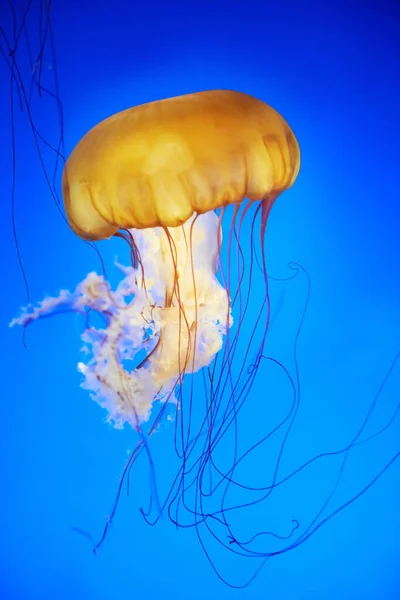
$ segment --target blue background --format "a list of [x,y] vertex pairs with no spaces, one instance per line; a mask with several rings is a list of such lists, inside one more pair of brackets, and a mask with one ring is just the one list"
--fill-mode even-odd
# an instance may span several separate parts
[[[302,150],[302,168],[295,186],[275,204],[268,227],[267,248],[270,272],[279,277],[288,276],[288,261],[300,262],[311,276],[312,296],[298,350],[302,393],[298,445],[294,436],[292,456],[299,464],[325,450],[344,446],[358,429],[400,345],[399,222],[399,3],[394,1],[358,2],[198,2],[138,3],[117,0],[109,3],[71,0],[53,3],[52,17],[61,96],[65,117],[65,139],[67,153],[90,127],[117,110],[158,98],[211,88],[237,89],[256,95],[278,109],[294,128]],[[130,431],[117,431],[105,424],[101,410],[79,386],[79,322],[65,315],[36,324],[27,331],[27,349],[23,348],[20,331],[6,327],[27,299],[16,255],[11,222],[12,157],[10,120],[9,69],[2,59],[0,95],[1,293],[1,484],[0,597],[5,600],[40,599],[217,598],[394,599],[400,597],[400,463],[399,459],[364,496],[330,521],[298,549],[270,561],[251,586],[241,591],[225,587],[211,571],[193,531],[177,531],[166,519],[153,529],[145,525],[138,512],[138,500],[124,497],[110,536],[98,557],[94,557],[86,540],[72,531],[74,525],[98,534],[111,506],[121,469],[134,440]],[[15,226],[33,301],[72,287],[99,264],[94,252],[74,237],[62,221],[44,180],[25,110],[15,115],[16,155]],[[383,435],[353,453],[336,506],[358,492],[399,450],[399,417]],[[312,507],[325,476],[333,482],[338,470],[328,461],[290,489],[289,509],[302,513]],[[368,431],[374,432],[389,420],[399,402],[399,366],[386,385]],[[31,100],[36,125],[44,137],[56,143],[58,132],[57,112],[50,98]],[[246,561],[231,566],[229,555],[216,553],[220,568],[236,583],[241,584],[249,570]],[[255,386],[251,414],[243,435],[251,437],[264,409],[257,399],[266,383],[260,379]],[[305,280],[288,287],[287,315],[297,314],[305,299]],[[290,319],[283,313],[277,327],[276,350],[284,362]],[[153,439],[160,472],[168,474],[169,463],[162,460],[162,446],[173,430],[167,428]],[[122,245],[112,242],[99,244],[105,262],[110,265],[116,256],[127,259]],[[1,21],[7,36],[13,33],[9,7],[1,2]],[[49,81],[53,66],[50,55],[43,56],[43,81]],[[36,3],[28,27],[37,48]],[[21,46],[19,57],[22,71],[29,79],[29,69]],[[143,489],[149,484],[138,466],[136,485]],[[50,172],[53,157],[45,152]]]

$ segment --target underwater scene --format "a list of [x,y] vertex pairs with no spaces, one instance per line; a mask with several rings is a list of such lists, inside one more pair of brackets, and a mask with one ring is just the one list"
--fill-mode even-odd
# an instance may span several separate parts
[[0,12],[0,171],[2,231],[2,359],[0,598],[6,600],[167,598],[173,600],[227,599],[394,600],[400,597],[400,217],[398,193],[400,118],[400,5],[393,0],[261,3],[254,0],[152,3],[39,0],[3,0]]

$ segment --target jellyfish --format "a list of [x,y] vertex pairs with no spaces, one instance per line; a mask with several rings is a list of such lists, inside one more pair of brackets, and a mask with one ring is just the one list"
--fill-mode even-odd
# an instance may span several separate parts
[[[67,220],[73,232],[88,243],[119,237],[129,249],[130,264],[116,263],[121,277],[113,287],[104,273],[91,272],[72,291],[66,290],[35,305],[28,305],[11,324],[26,327],[36,320],[70,310],[84,317],[82,359],[78,364],[83,386],[106,411],[107,420],[116,427],[131,427],[140,438],[123,469],[116,500],[95,551],[103,544],[115,514],[124,484],[130,489],[133,466],[141,454],[148,457],[151,475],[150,503],[140,511],[146,522],[153,526],[165,513],[177,527],[194,528],[208,560],[218,576],[231,587],[246,587],[268,559],[298,547],[325,523],[367,490],[398,458],[399,452],[363,490],[326,514],[352,448],[368,442],[382,432],[365,436],[365,429],[379,397],[382,384],[359,431],[346,447],[316,456],[287,474],[280,473],[280,460],[297,412],[299,387],[290,372],[275,359],[293,390],[293,403],[278,425],[263,423],[262,439],[240,446],[240,417],[259,372],[272,320],[265,243],[267,221],[276,198],[295,183],[300,164],[300,150],[293,132],[281,115],[262,101],[241,92],[214,90],[163,100],[125,110],[99,123],[80,140],[64,166],[62,190]],[[256,509],[264,517],[266,500],[314,464],[333,455],[340,460],[340,472],[330,492],[307,524],[291,517],[285,531],[259,528],[247,533],[243,509]],[[174,422],[173,446],[178,466],[164,495],[159,493],[149,439],[167,422]],[[243,585],[235,585],[217,569],[204,539],[204,533],[234,556],[259,560],[254,572]],[[283,434],[272,473],[263,473],[263,484],[253,484],[246,475],[259,447],[279,431]],[[386,381],[397,363],[400,352],[387,373]]]
[[[178,514],[182,506],[192,518],[192,527],[210,517],[220,523],[223,509],[210,511],[198,505],[190,507],[186,492],[196,486],[201,492],[204,469],[211,463],[225,433],[235,427],[236,414],[247,398],[261,361],[270,319],[269,293],[264,241],[268,215],[276,198],[293,184],[299,171],[300,153],[295,136],[283,117],[267,104],[247,94],[233,91],[212,90],[154,102],[120,112],[99,123],[81,139],[64,165],[62,192],[67,220],[74,234],[89,242],[119,237],[129,245],[130,265],[117,264],[122,276],[114,290],[104,274],[90,273],[72,292],[65,290],[35,306],[30,305],[11,323],[26,326],[34,320],[70,309],[83,315],[87,321],[82,335],[84,359],[77,366],[83,377],[82,385],[107,412],[107,420],[116,427],[131,426],[141,438],[127,465],[122,479],[129,479],[133,463],[144,448],[150,457],[148,439],[164,421],[175,421],[174,447],[181,464],[164,501],[157,499],[154,523],[165,510],[176,524],[183,523]],[[262,279],[257,310],[250,308],[256,264]],[[94,312],[101,316],[101,326],[89,323]],[[224,260],[223,228],[227,233],[227,256]],[[202,411],[197,407],[199,394],[205,398]],[[251,261],[244,260],[245,244]],[[216,469],[222,480],[227,475]],[[202,370],[203,378],[194,378]]]
[[[274,278],[267,271],[266,226],[274,200],[294,183],[299,169],[299,147],[291,128],[277,112],[263,102],[245,94],[229,91],[208,91],[155,102],[120,112],[96,126],[79,142],[64,168],[62,190],[67,220],[73,232],[88,243],[111,238],[129,252],[130,260],[117,261],[118,284],[112,285],[105,271],[89,273],[72,291],[66,290],[26,308],[11,324],[26,327],[35,321],[73,310],[83,324],[82,357],[78,364],[82,385],[102,407],[111,426],[125,427],[137,442],[126,461],[112,508],[100,538],[92,544],[96,553],[106,539],[123,491],[148,494],[151,501],[141,504],[140,513],[150,526],[166,515],[177,527],[193,529],[209,562],[220,579],[232,587],[246,587],[269,559],[299,547],[334,516],[361,497],[400,457],[397,443],[393,457],[358,489],[334,497],[353,450],[375,440],[398,421],[400,406],[396,399],[393,412],[381,426],[382,407],[391,410],[381,393],[399,365],[399,350],[379,386],[366,406],[364,420],[348,442],[301,462],[296,450],[309,433],[307,429],[300,441],[291,435],[300,402],[300,383],[296,347],[307,304],[306,300],[293,347],[293,364],[287,367],[269,352],[275,329]],[[20,122],[31,136],[50,196],[59,210],[58,170],[65,163],[63,107],[59,91],[51,2],[39,1],[20,7],[9,1],[9,18],[1,29],[0,53],[7,71],[11,134],[11,214],[16,253],[30,303],[29,274],[25,271],[15,207],[16,174],[25,170],[15,141]],[[280,420],[264,419],[263,405],[283,406],[287,397],[280,391],[270,394],[268,365],[274,365],[288,385],[289,406],[284,406]],[[165,490],[159,483],[154,446],[161,440]],[[150,486],[133,468],[140,457],[148,460]],[[243,414],[252,403],[250,426],[243,428]],[[327,491],[322,480],[330,469],[333,474]],[[211,552],[214,543],[221,551],[218,565]],[[250,565],[251,575],[241,577],[243,563]],[[307,272],[297,264],[293,270],[308,279]],[[300,511],[302,494],[308,511]],[[241,570],[230,567],[238,558]],[[47,409],[38,401],[38,414]],[[290,348],[290,339],[285,337],[282,343]],[[315,485],[305,483],[305,473]],[[53,124],[49,138],[47,126]]]

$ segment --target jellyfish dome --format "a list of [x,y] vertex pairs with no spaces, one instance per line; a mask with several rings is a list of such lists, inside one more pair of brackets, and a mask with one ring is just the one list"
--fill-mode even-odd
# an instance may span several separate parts
[[69,222],[75,233],[86,239],[95,240],[110,237],[119,229],[163,227],[176,227],[185,223],[194,213],[203,214],[221,207],[242,202],[246,198],[253,201],[274,197],[293,184],[299,169],[299,148],[293,132],[283,118],[267,104],[246,94],[230,91],[209,91],[158,101],[122,111],[103,121],[86,134],[74,149],[65,167],[63,178],[63,198]]

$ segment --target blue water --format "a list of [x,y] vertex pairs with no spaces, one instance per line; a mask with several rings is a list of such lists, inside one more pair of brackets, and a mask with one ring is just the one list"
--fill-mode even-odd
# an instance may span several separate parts
[[[270,274],[281,279],[290,276],[289,261],[302,264],[311,281],[311,297],[297,349],[302,401],[283,467],[289,471],[318,454],[344,448],[358,431],[400,347],[399,206],[399,6],[395,1],[348,2],[177,2],[163,3],[99,2],[53,2],[52,19],[67,154],[89,128],[116,111],[151,100],[206,89],[237,89],[261,98],[279,110],[293,127],[302,149],[302,168],[296,184],[276,202],[269,220],[266,247]],[[1,297],[1,483],[0,596],[3,600],[170,598],[174,600],[209,598],[296,599],[391,599],[400,598],[400,462],[397,458],[366,493],[327,522],[300,547],[269,560],[250,586],[238,591],[223,584],[209,565],[194,530],[177,530],[166,517],[153,528],[145,524],[137,508],[145,502],[150,480],[144,465],[137,466],[129,499],[123,496],[112,529],[98,556],[92,555],[90,542],[72,528],[84,529],[98,539],[113,502],[122,468],[135,439],[130,430],[118,431],[104,423],[104,413],[79,386],[80,320],[66,315],[36,323],[28,329],[24,349],[21,332],[7,325],[28,300],[12,234],[11,209],[13,163],[10,103],[10,71],[2,57],[0,94],[2,266]],[[67,229],[46,184],[26,111],[19,112],[17,87],[13,88],[15,139],[15,228],[32,301],[74,286],[90,271],[101,269],[96,254]],[[293,518],[302,525],[316,513],[337,479],[341,459],[323,459],[286,487],[279,500],[254,516],[244,515],[240,526],[251,535],[263,528],[262,519],[283,535],[290,533]],[[348,501],[369,484],[400,452],[398,415],[381,435],[353,450],[327,515]],[[291,391],[267,365],[256,381],[239,432],[245,444],[261,434],[273,408],[288,407]],[[307,293],[307,277],[303,275],[277,289],[276,298],[285,298],[271,333],[271,351],[291,370],[294,336]],[[400,365],[396,366],[384,385],[364,436],[378,432],[393,418],[399,401]],[[40,99],[35,89],[31,104],[35,125],[45,139],[57,145],[59,129],[57,107],[48,95]],[[232,585],[242,585],[251,574],[254,560],[234,560],[226,550],[213,546],[215,564]],[[162,453],[174,430],[167,424],[152,440],[161,485],[173,471],[168,453]],[[113,241],[97,245],[110,270],[116,256],[127,261],[127,249]],[[39,47],[39,2],[33,2],[27,27],[34,47]],[[42,84],[53,85],[53,57],[47,51],[42,60]],[[13,29],[10,6],[1,3],[1,28],[11,40]],[[18,57],[25,83],[31,68],[22,37]],[[254,460],[249,474],[260,479],[269,457],[267,450],[262,460]],[[52,174],[54,153],[42,149],[48,172]],[[19,22],[24,5],[14,0]]]

